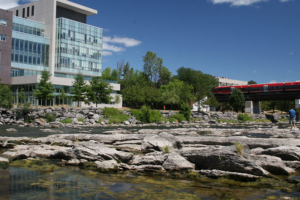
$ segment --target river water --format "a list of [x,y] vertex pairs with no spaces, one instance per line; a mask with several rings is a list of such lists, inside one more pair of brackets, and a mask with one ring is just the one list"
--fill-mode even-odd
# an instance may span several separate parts
[[[44,172],[39,169],[33,169],[31,165],[11,165],[5,170],[0,169],[0,200],[19,200],[30,199],[34,200],[38,199],[47,200],[63,200],[70,199],[79,200],[106,199],[111,200],[126,199],[147,199],[151,200],[162,199],[200,199],[204,200],[243,199],[249,200],[264,199],[276,199],[287,196],[296,199],[300,198],[300,192],[293,192],[287,193],[275,188],[265,187],[259,187],[249,184],[241,182],[218,179],[212,179],[204,178],[196,179],[159,176],[148,176],[129,173],[100,173],[82,169],[78,167],[60,166],[54,161],[47,161],[45,162],[56,167],[50,172]],[[37,128],[25,128],[6,126],[0,126],[0,136],[11,136],[44,137],[53,133],[43,133]],[[92,134],[100,134],[105,131],[117,128],[113,127],[111,128],[95,128],[86,130],[92,130]],[[78,133],[78,129],[70,129],[66,128],[62,131],[67,134],[74,133]],[[300,179],[300,173],[298,172],[292,176],[279,178]],[[9,133],[4,130],[7,128],[15,128],[19,131],[15,133]],[[131,128],[135,132],[137,128]],[[4,151],[0,148],[0,154]],[[155,127],[158,128],[166,128],[164,127]]]

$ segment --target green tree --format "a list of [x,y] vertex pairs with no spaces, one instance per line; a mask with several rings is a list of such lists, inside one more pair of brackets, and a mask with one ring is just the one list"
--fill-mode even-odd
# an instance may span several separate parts
[[117,70],[115,69],[113,69],[111,73],[110,80],[114,81],[118,81],[118,79],[119,75]]
[[24,88],[21,88],[20,92],[18,94],[18,98],[20,102],[20,106],[27,98],[27,97],[25,93]]
[[112,98],[110,94],[113,92],[113,88],[112,87],[109,83],[104,81],[99,77],[93,77],[90,82],[90,86],[88,88],[86,103],[88,104],[91,102],[95,103],[97,108],[98,104],[104,103],[106,104],[110,103],[110,102]]
[[240,110],[243,110],[245,106],[245,99],[243,94],[241,90],[236,88],[235,88],[232,93],[230,97],[229,98],[229,102],[233,109],[237,112]]
[[165,67],[161,67],[158,72],[159,74],[159,80],[157,82],[157,88],[160,88],[162,84],[163,85],[167,85],[171,79],[171,75],[173,74],[169,71],[169,69]]
[[54,96],[55,97],[53,94],[55,91],[55,89],[50,81],[51,75],[49,71],[44,70],[42,73],[42,74],[41,78],[39,82],[36,86],[36,89],[33,89],[33,96],[34,96],[40,100],[40,101],[45,100],[43,105],[47,106],[46,105],[47,100],[53,100]]
[[143,55],[143,61],[144,63],[143,70],[147,78],[148,84],[150,86],[152,86],[152,83],[157,81],[158,77],[158,73],[159,71],[163,66],[163,62],[162,58],[156,56],[156,53],[154,53],[150,51],[148,51],[144,57]]
[[1,78],[0,81],[0,108],[2,108],[9,109],[13,107],[14,97],[12,92],[10,86],[6,85],[1,83]]
[[256,84],[258,83],[252,80],[250,80],[249,82],[248,80],[248,85],[251,85]]
[[118,95],[115,95],[115,99],[114,100],[115,104],[117,104],[121,103],[121,99],[120,95],[116,94]]
[[123,74],[124,64],[124,60],[120,60],[117,64],[117,69],[118,77],[118,81],[120,81]]
[[146,86],[142,88],[143,94],[145,98],[144,103],[146,105],[152,105],[152,103],[156,103],[156,102],[160,101],[161,97],[161,95],[158,89],[152,87]]
[[207,100],[203,103],[212,107],[218,108],[219,106],[219,102],[216,100],[214,95],[213,95],[207,99]]
[[191,109],[190,105],[186,102],[184,103],[182,103],[180,107],[180,110],[182,111],[180,111],[184,116],[187,121],[191,120],[190,119],[191,113]]
[[63,106],[64,104],[64,100],[67,96],[65,93],[64,89],[62,88],[60,92],[59,97],[62,102]]
[[110,80],[111,78],[111,69],[112,68],[108,67],[106,69],[102,71],[102,77],[101,78],[105,80]]
[[277,109],[281,111],[281,113],[284,112],[288,112],[292,106],[294,109],[295,103],[296,102],[289,100],[279,100],[281,101],[277,101]]
[[123,69],[123,77],[125,78],[129,72],[130,70],[130,65],[128,61],[124,66]]
[[84,80],[84,76],[80,73],[78,73],[74,78],[74,80],[72,84],[72,88],[70,94],[74,95],[70,98],[74,101],[77,101],[77,107],[81,106],[80,105],[80,101],[85,101],[86,97],[86,94],[88,90],[88,86],[86,85],[86,81]]
[[127,106],[130,105],[136,106],[140,105],[144,105],[143,104],[145,101],[144,91],[143,91],[141,86],[137,85],[131,85],[133,86],[126,87],[126,88],[122,90],[123,100]]

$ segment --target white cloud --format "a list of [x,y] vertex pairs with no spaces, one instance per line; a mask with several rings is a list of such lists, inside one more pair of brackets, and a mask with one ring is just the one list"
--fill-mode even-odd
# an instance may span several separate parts
[[287,72],[292,73],[294,72],[290,70]]
[[254,70],[253,73],[257,73],[257,70]]
[[106,43],[103,43],[103,49],[106,50],[112,51],[115,52],[125,51],[125,49],[121,47],[113,46],[115,45],[110,45]]
[[293,55],[295,54],[295,51],[293,51],[288,54]]
[[[217,4],[228,3],[232,6],[247,6],[257,3],[262,2],[266,2],[270,0],[209,0],[207,1],[214,3],[212,4]],[[286,2],[291,0],[280,0],[280,2]]]
[[0,0],[0,8],[3,9],[8,9],[19,6],[21,4],[33,2],[38,0]]
[[112,54],[112,52],[108,51],[103,51],[102,54],[104,56],[111,56]]
[[269,82],[271,83],[277,83],[277,81],[276,80],[272,80],[272,81]]
[[103,40],[103,42],[112,43],[116,43],[125,45],[127,47],[131,47],[136,46],[142,43],[141,41],[131,38],[115,36],[113,38],[109,37],[105,37],[104,35]]

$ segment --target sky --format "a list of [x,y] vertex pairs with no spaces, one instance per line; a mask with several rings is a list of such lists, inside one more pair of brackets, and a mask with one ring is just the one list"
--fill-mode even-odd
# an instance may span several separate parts
[[[246,81],[253,80],[259,83],[284,82],[300,80],[300,0],[71,0],[74,2],[98,10],[98,15],[89,16],[87,23],[104,29],[103,48],[103,70],[107,67],[116,68],[118,62],[122,60],[129,62],[131,67],[139,70],[143,70],[143,56],[150,50],[163,59],[163,65],[176,75],[176,70],[182,67],[192,68],[214,76],[228,77],[232,79]],[[29,2],[31,0],[0,0],[0,7],[5,9]]]

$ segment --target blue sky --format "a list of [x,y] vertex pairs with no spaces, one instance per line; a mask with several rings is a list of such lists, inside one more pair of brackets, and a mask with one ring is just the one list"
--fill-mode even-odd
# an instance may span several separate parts
[[[75,2],[98,10],[98,15],[88,17],[88,23],[104,29],[104,42],[103,70],[107,67],[116,68],[117,62],[123,59],[135,69],[142,70],[143,66],[142,56],[148,51],[154,52],[163,59],[164,65],[175,75],[178,68],[184,66],[210,74],[245,81],[254,80],[260,83],[293,81],[300,80],[300,0],[84,0],[71,0]],[[0,4],[7,3],[23,4],[26,0],[0,0]]]

